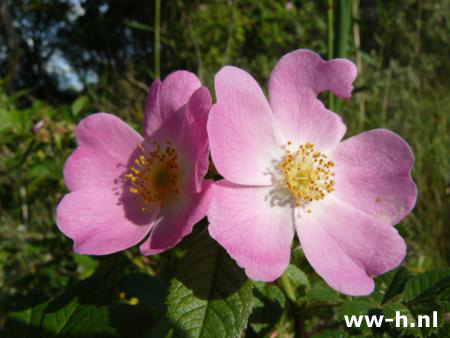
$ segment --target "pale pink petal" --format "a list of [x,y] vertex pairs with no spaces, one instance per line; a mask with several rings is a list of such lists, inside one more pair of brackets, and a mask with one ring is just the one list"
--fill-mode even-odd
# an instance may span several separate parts
[[318,274],[332,287],[346,294],[358,296],[370,294],[374,288],[373,277],[384,273],[398,266],[402,261],[406,253],[406,245],[394,227],[381,222],[367,214],[362,212],[350,205],[329,195],[322,201],[311,204],[311,213],[302,212],[300,217],[296,217],[295,222],[301,245],[308,260]]
[[279,277],[288,266],[290,255],[291,244],[293,237],[293,209],[288,205],[280,204],[275,195],[272,187],[253,187],[236,185],[223,180],[214,183],[214,197],[207,215],[210,223],[209,228],[210,235],[222,245],[239,266],[245,268],[247,276],[255,280],[272,281]]
[[195,193],[201,190],[203,178],[207,172],[209,163],[208,158],[209,154],[208,141],[206,130],[206,123],[208,114],[211,104],[211,98],[207,88],[203,87],[196,90],[186,105],[171,115],[171,117],[165,120],[159,129],[145,138],[144,145],[150,153],[153,149],[155,142],[161,145],[166,145],[168,141],[176,151],[180,168],[180,178],[181,184],[180,189]]
[[117,185],[119,177],[129,168],[127,167],[130,157],[142,140],[141,136],[123,121],[117,117],[113,115],[105,113],[98,113],[89,116],[81,121],[78,125],[76,131],[77,140],[79,145],[77,149],[68,159],[64,168],[64,175],[65,183],[69,190],[73,191],[83,189],[90,189],[94,187],[112,187]]
[[180,70],[170,73],[164,80],[161,85],[160,100],[161,115],[164,117],[168,117],[187,103],[194,91],[201,87],[201,83],[195,74],[184,70]]
[[417,189],[410,175],[414,159],[409,145],[399,136],[388,130],[378,129],[362,133],[343,142],[337,147],[336,152],[333,156],[335,164],[334,170],[336,174],[335,196],[343,200],[364,212],[374,216],[384,222],[392,225],[397,223],[411,211],[415,204],[417,196]]
[[273,166],[273,161],[281,159],[283,142],[277,133],[276,123],[268,103],[261,89],[254,79],[246,72],[235,67],[228,66],[221,69],[215,78],[215,87],[217,99],[217,103],[212,107],[208,122],[208,133],[212,159],[220,174],[228,180],[235,183],[253,185],[271,185],[271,177],[269,171]]
[[185,153],[186,153],[194,167],[193,169],[196,188],[198,193],[202,188],[202,181],[208,170],[209,166],[209,150],[208,137],[206,127],[209,113],[211,106],[211,97],[209,91],[206,87],[201,87],[194,92],[188,103],[186,111],[187,119],[185,120],[183,133],[180,138],[180,147],[183,147]]
[[144,123],[145,135],[150,135],[156,130],[160,127],[163,121],[160,111],[161,111],[160,106],[160,96],[161,86],[162,82],[158,79],[154,81],[149,89],[144,111]]
[[211,202],[213,196],[212,181],[206,179],[203,183],[202,190],[197,194],[181,196],[177,196],[172,203],[162,209],[159,220],[152,230],[149,237],[143,243],[140,248],[142,255],[153,255],[167,250],[173,247],[184,237],[192,232],[193,226],[201,220],[205,216]]
[[168,119],[185,104],[186,104],[191,96],[201,85],[200,81],[195,74],[184,70],[180,70],[171,73],[161,83],[156,80],[149,91],[144,115],[145,117],[145,127],[146,135],[150,135],[158,129],[166,119]]
[[109,254],[123,250],[135,245],[147,235],[159,211],[159,207],[155,205],[145,205],[146,209],[142,210],[144,206],[139,197],[126,191],[99,188],[87,190],[78,190],[65,195],[56,210],[56,222],[59,229],[67,236],[74,240],[74,250],[79,253],[97,255]]
[[330,61],[325,61],[317,54],[311,51],[300,49],[287,54],[282,57],[273,70],[269,82],[270,104],[278,121],[284,137],[296,144],[300,144],[308,142],[313,143],[317,149],[326,150],[332,150],[339,142],[345,133],[346,128],[340,117],[325,108],[321,102],[317,99],[317,95],[324,90],[331,90],[339,96],[347,98],[351,96],[352,84],[357,74],[357,69],[351,61],[343,59],[337,59]]

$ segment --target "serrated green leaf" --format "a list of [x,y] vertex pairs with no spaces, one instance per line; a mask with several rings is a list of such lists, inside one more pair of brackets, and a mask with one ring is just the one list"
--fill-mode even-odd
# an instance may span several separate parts
[[335,291],[323,283],[322,282],[318,282],[314,284],[313,284],[311,288],[307,294],[307,299],[311,302],[321,301],[326,302],[339,302],[341,299],[339,294]]
[[175,336],[194,337],[240,337],[241,333],[246,327],[252,304],[252,285],[241,268],[240,269],[219,244],[211,239],[207,233],[203,232],[193,243],[182,260],[177,270],[177,277],[172,280],[167,301],[168,305],[168,316],[175,328]]
[[376,288],[374,292],[370,296],[374,301],[380,304],[384,304],[386,303],[403,292],[405,284],[408,279],[410,274],[406,268],[400,266],[400,268],[390,271],[380,276],[375,279],[376,284]]
[[35,337],[39,335],[41,322],[45,309],[49,302],[44,299],[38,294],[33,292],[28,298],[24,300],[24,309],[15,311],[9,313],[4,329],[4,337],[19,338]]
[[[118,278],[119,272],[117,267],[113,265],[116,261],[112,258],[103,261],[98,271],[91,277],[82,281],[73,287],[67,290],[60,296],[50,302],[47,308],[43,319],[42,326],[43,330],[53,335],[58,335],[62,332],[66,332],[67,328],[73,325],[72,321],[85,316],[95,312],[95,308],[108,304],[113,298],[116,282]],[[98,316],[102,315],[100,310]]]
[[263,336],[271,331],[282,315],[286,300],[284,294],[277,285],[263,282],[255,282],[253,290],[254,297],[253,308],[249,321],[251,327],[259,336]]
[[152,323],[152,319],[142,306],[134,306],[126,304],[114,304],[107,306],[99,306],[84,304],[79,304],[72,313],[70,317],[60,329],[57,334],[43,330],[45,337],[134,337],[142,337],[145,333],[150,331]]
[[[337,309],[337,313],[339,320],[345,323],[345,316],[349,317],[354,316],[358,317],[367,315],[371,316],[376,314],[370,313],[373,308],[373,304],[369,302],[365,301],[349,301],[340,305]],[[359,328],[355,326],[355,328],[363,331],[364,332],[369,332],[372,330],[368,326],[366,322],[365,317],[361,322],[361,324]]]
[[351,316],[353,315],[357,316],[361,315],[365,315],[373,308],[373,304],[369,302],[363,301],[347,301],[349,302],[345,302],[338,307],[337,310],[339,316],[342,320],[344,315]]
[[298,295],[302,294],[303,293],[304,295],[304,289],[308,289],[310,288],[310,284],[308,279],[305,273],[296,266],[292,264],[289,264],[287,271],[287,273],[291,281],[296,289]]
[[[417,324],[417,317],[412,313],[408,307],[400,303],[391,303],[383,307],[383,311],[385,319],[394,319],[394,322],[389,323],[392,327],[396,327],[396,322],[397,310],[400,316],[406,316],[407,320],[407,327],[400,327],[401,330],[407,332],[412,335],[416,337],[422,337],[422,333],[420,329]],[[404,321],[400,321],[400,325],[403,325]]]
[[445,290],[450,287],[450,268],[445,268],[425,272],[419,275],[408,280],[405,286],[404,301],[408,303],[422,301],[420,300],[429,299],[435,297],[441,293]]
[[126,304],[113,304],[116,299],[117,283],[121,273],[121,266],[115,257],[111,256],[103,260],[94,275],[78,284],[50,302],[45,311],[42,322],[42,335],[46,337],[141,337],[150,330],[153,319],[147,311],[145,306],[139,305],[134,306]]
[[[424,325],[420,328],[422,333],[424,337],[428,337],[432,334],[437,332],[445,323],[445,313],[438,303],[434,301],[427,301],[425,302],[419,302],[411,303],[408,307],[416,318],[419,316],[428,316],[430,319],[430,327],[425,327]],[[437,325],[433,325],[433,316],[436,315]]]
[[396,272],[393,277],[386,291],[382,300],[382,304],[386,303],[387,302],[399,294],[403,292],[406,283],[410,275],[408,270],[404,267],[400,267]]

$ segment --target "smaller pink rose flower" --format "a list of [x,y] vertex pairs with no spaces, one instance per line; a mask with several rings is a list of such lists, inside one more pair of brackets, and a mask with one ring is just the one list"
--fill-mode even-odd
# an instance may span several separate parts
[[150,88],[145,110],[144,137],[141,136],[119,118],[107,113],[97,113],[86,118],[79,123],[76,130],[78,148],[68,159],[64,168],[64,179],[69,191],[57,207],[56,218],[59,229],[66,235],[74,240],[74,250],[79,253],[97,255],[109,254],[126,249],[143,241],[139,249],[145,255],[155,254],[171,248],[192,231],[193,226],[204,217],[212,197],[212,182],[204,179],[208,166],[208,154],[209,150],[206,129],[207,116],[211,105],[209,90],[203,86],[195,75],[186,71],[178,71],[169,75],[163,82],[156,80]]
[[209,232],[245,270],[249,278],[270,282],[279,277],[288,266],[295,228],[306,257],[318,274],[333,288],[350,295],[367,295],[374,290],[373,278],[401,264],[406,252],[406,245],[394,226],[413,209],[417,194],[416,187],[410,176],[413,160],[411,149],[401,137],[385,129],[372,130],[342,141],[346,128],[340,117],[326,108],[316,96],[321,92],[330,90],[340,97],[349,99],[357,70],[353,63],[344,59],[324,61],[316,53],[306,50],[297,50],[284,56],[274,68],[269,81],[269,102],[255,80],[246,72],[236,67],[226,66],[214,77],[217,103],[212,106],[207,126],[212,158],[217,169],[224,179],[213,184],[214,197],[207,215],[210,223]]

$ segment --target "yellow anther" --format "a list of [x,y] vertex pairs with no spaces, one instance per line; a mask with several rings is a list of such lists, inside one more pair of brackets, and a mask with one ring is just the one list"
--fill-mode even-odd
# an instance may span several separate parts
[[[170,141],[166,141],[166,146],[162,147],[159,143],[153,142],[154,150],[149,152],[145,149],[143,145],[139,145],[139,148],[144,154],[134,159],[134,163],[139,166],[140,170],[133,166],[130,167],[130,172],[124,176],[126,181],[130,183],[129,192],[140,195],[145,203],[158,202],[162,206],[171,195],[178,193],[178,183],[179,171],[177,155],[175,149],[170,146]],[[145,206],[141,210],[146,211]]]
[[[332,161],[326,160],[326,155],[314,149],[314,145],[310,143],[306,143],[299,146],[295,152],[287,150],[284,159],[277,165],[284,175],[284,183],[294,198],[296,206],[303,206],[309,202],[321,200],[329,193],[334,191],[335,180],[330,180],[330,176],[335,176],[329,169],[335,165]],[[312,209],[308,209],[307,212],[310,213]],[[287,144],[290,145],[290,140]]]

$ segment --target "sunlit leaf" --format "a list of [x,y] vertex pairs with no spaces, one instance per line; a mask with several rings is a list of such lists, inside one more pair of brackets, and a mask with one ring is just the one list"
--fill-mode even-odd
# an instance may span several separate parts
[[168,298],[168,315],[178,335],[189,337],[240,337],[241,333],[246,327],[252,304],[252,284],[247,278],[245,274],[219,245],[204,232],[192,244],[179,266],[177,273],[177,277],[172,280]]

